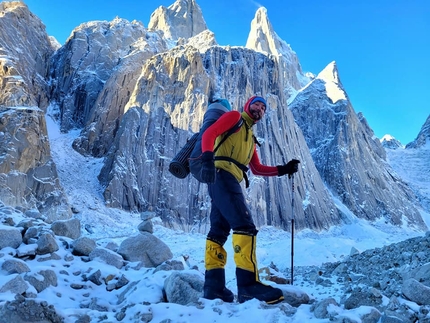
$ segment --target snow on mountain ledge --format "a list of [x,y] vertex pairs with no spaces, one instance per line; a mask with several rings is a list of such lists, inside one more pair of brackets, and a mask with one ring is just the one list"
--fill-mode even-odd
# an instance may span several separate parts
[[380,140],[381,143],[384,148],[392,149],[403,148],[403,146],[400,141],[399,141],[392,136],[388,134],[385,134]]

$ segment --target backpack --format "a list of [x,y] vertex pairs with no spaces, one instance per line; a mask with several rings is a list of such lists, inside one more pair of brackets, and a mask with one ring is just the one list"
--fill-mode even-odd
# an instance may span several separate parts
[[[218,99],[211,103],[205,113],[203,120],[203,124],[199,132],[195,133],[187,142],[184,146],[172,160],[169,166],[169,171],[175,176],[182,179],[187,177],[190,173],[200,182],[204,182],[201,178],[200,174],[201,168],[201,143],[203,132],[222,116],[226,112],[231,111],[231,107],[229,103],[226,99]],[[242,117],[231,129],[226,132],[223,138],[214,149],[214,153],[227,138],[241,127],[243,123]]]

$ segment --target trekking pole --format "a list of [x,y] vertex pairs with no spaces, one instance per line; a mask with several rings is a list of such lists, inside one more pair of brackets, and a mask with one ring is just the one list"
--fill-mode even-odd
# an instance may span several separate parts
[[291,203],[292,209],[291,231],[291,285],[293,285],[293,281],[294,261],[294,229],[295,225],[294,223],[295,219],[294,212],[294,174],[291,175],[292,185],[292,199]]

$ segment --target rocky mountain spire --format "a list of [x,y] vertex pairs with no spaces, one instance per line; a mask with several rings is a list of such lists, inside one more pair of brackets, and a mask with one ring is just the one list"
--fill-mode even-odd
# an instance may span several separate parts
[[330,98],[333,103],[335,103],[340,100],[347,100],[347,96],[340,81],[338,70],[335,61],[334,61],[329,64],[318,74],[317,79],[320,79],[324,81],[326,93],[328,98]]
[[261,52],[267,55],[273,55],[279,61],[280,69],[281,81],[284,85],[285,91],[287,98],[301,88],[311,80],[303,74],[297,55],[288,44],[277,35],[272,26],[269,20],[266,8],[260,7],[256,12],[255,16],[251,23],[251,29],[247,39],[246,48]]
[[412,142],[406,145],[406,148],[418,148],[423,146],[427,144],[425,143],[430,143],[430,114],[422,127],[416,139]]
[[164,36],[166,39],[177,40],[183,38],[187,39],[192,37],[207,29],[207,26],[204,20],[202,12],[195,0],[176,0],[171,6],[167,7],[161,6],[154,11],[150,18],[148,26],[148,30],[160,30],[164,32]]
[[267,9],[261,6],[256,12],[255,16],[251,23],[251,28],[250,32],[248,36],[247,42],[245,47],[277,56],[284,53],[291,53],[292,51],[291,47],[285,42],[281,40],[275,32],[268,18]]
[[0,105],[9,106],[38,106],[44,110],[48,104],[48,84],[47,80],[49,59],[54,50],[46,33],[45,27],[39,18],[31,13],[23,2],[0,2],[0,82],[1,86],[0,97]]
[[424,223],[414,203],[415,199],[414,194],[408,186],[400,180],[398,176],[385,161],[385,151],[362,115],[356,114],[341,84],[336,65],[333,61],[314,80],[298,93],[290,105],[296,121],[303,132],[317,168],[326,184],[339,199],[345,205],[358,217],[373,221],[382,217],[393,224],[402,225],[406,219],[407,223],[415,225],[420,228],[425,228]]

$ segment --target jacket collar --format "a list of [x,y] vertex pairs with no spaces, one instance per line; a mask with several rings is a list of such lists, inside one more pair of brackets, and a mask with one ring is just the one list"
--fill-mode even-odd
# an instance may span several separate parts
[[251,127],[255,124],[255,120],[252,119],[248,114],[249,113],[243,112],[241,114],[242,117],[245,121],[249,129]]

